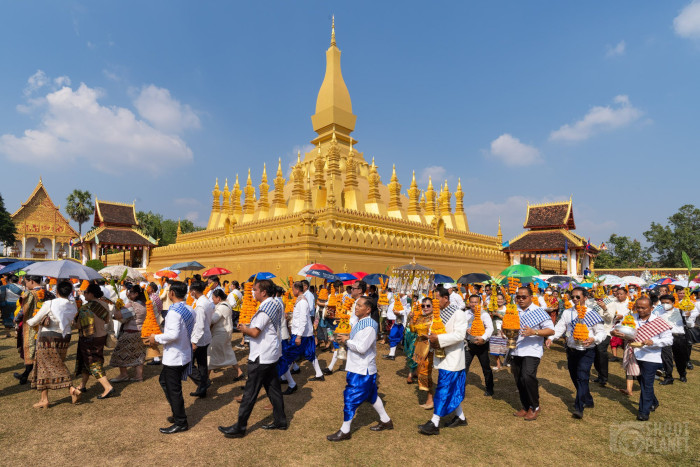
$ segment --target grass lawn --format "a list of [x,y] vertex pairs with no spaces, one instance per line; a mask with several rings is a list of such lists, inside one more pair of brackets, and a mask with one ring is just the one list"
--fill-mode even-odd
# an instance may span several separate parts
[[[188,395],[195,387],[190,381],[183,384],[190,431],[168,436],[160,434],[157,429],[168,425],[169,408],[158,382],[160,367],[146,366],[144,383],[117,384],[118,398],[96,400],[102,388],[91,378],[81,404],[71,405],[68,390],[50,391],[50,409],[32,409],[39,392],[18,384],[11,374],[23,369],[15,348],[15,340],[0,338],[0,444],[4,447],[0,465],[78,464],[141,465],[307,464],[408,465],[486,464],[507,465],[539,464],[576,465],[695,465],[700,457],[697,438],[700,433],[700,366],[698,345],[692,357],[697,369],[688,372],[688,383],[654,387],[661,406],[646,423],[636,421],[639,387],[635,384],[635,395],[629,399],[615,389],[624,385],[624,373],[619,363],[610,363],[610,383],[605,389],[592,382],[591,386],[596,408],[586,410],[583,421],[570,418],[574,395],[562,345],[556,344],[546,352],[538,371],[542,412],[538,420],[530,423],[511,416],[520,404],[512,376],[508,369],[495,373],[495,397],[484,397],[483,377],[477,360],[468,375],[464,410],[470,425],[454,429],[441,429],[440,436],[426,437],[418,434],[416,426],[428,420],[432,413],[417,406],[425,400],[414,385],[406,385],[405,359],[399,350],[396,362],[378,359],[380,394],[395,425],[394,431],[374,433],[367,428],[378,420],[370,404],[362,404],[353,423],[353,439],[340,443],[327,443],[325,436],[336,431],[342,422],[344,372],[338,372],[321,382],[306,382],[314,373],[309,363],[302,364],[302,373],[294,376],[301,389],[284,400],[290,426],[287,431],[266,432],[259,427],[271,419],[271,412],[262,408],[268,402],[263,391],[251,417],[246,438],[235,440],[225,439],[216,426],[235,423],[239,406],[232,398],[242,393],[243,381],[232,383],[232,370],[215,373],[207,398],[196,400]],[[74,333],[67,366],[74,369],[77,337]],[[325,368],[331,353],[320,353],[321,366]],[[117,376],[118,369],[108,368],[108,377]],[[387,346],[379,345],[379,355],[387,353]],[[240,334],[234,334],[234,343],[240,339]]]

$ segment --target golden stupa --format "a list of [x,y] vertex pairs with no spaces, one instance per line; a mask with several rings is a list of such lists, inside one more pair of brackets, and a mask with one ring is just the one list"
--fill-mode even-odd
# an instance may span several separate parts
[[464,194],[459,181],[453,196],[446,181],[435,189],[431,179],[425,191],[419,189],[414,174],[409,189],[403,194],[394,168],[389,184],[382,183],[373,158],[370,164],[355,147],[356,141],[351,136],[356,122],[349,93],[341,73],[340,56],[333,22],[330,46],[326,53],[326,73],[317,98],[315,114],[311,118],[316,137],[311,141],[315,148],[304,155],[299,154],[289,179],[285,178],[280,159],[271,187],[265,164],[257,193],[249,170],[242,190],[237,175],[232,190],[226,180],[222,191],[217,180],[214,187],[212,210],[205,230],[186,234],[178,233],[176,243],[153,250],[148,270],[155,271],[181,261],[197,261],[208,267],[215,266],[229,268],[234,274],[229,279],[244,279],[257,272],[266,271],[281,277],[293,276],[306,264],[314,262],[326,264],[336,272],[381,272],[414,261],[456,278],[464,273],[489,271],[495,274],[509,265],[508,258],[501,250],[500,222],[497,237],[470,232],[463,204]]

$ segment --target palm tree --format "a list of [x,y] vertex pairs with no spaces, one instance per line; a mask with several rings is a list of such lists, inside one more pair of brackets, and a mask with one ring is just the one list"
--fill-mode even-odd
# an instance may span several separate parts
[[76,189],[67,197],[66,213],[72,220],[78,223],[79,227],[79,234],[82,238],[82,224],[89,220],[94,211],[94,206],[91,201],[92,197],[91,193],[88,191],[83,191]]

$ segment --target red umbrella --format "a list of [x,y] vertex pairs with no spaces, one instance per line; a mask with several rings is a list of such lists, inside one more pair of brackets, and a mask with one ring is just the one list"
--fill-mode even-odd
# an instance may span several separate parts
[[157,277],[166,277],[172,279],[177,278],[178,274],[173,271],[167,270],[163,270],[156,272],[154,275]]
[[224,268],[215,267],[209,269],[202,274],[203,277],[214,276],[230,274],[232,272]]
[[362,280],[364,277],[368,275],[366,272],[361,272],[361,271],[359,272],[355,272],[351,274],[358,278],[358,280]]
[[309,270],[324,270],[330,273],[333,273],[332,269],[326,265],[318,263],[313,263],[305,266],[297,273],[299,275],[306,276]]

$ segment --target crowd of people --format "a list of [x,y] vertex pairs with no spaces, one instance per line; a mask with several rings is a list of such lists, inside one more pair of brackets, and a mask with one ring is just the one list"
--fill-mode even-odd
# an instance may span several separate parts
[[[407,384],[417,383],[426,400],[419,407],[432,411],[432,417],[417,429],[424,435],[438,435],[441,427],[453,428],[468,425],[463,408],[467,374],[475,357],[484,376],[484,397],[494,396],[494,373],[510,367],[522,406],[513,415],[526,421],[536,421],[542,411],[539,394],[538,367],[546,349],[563,337],[569,374],[576,393],[572,417],[579,419],[595,405],[589,386],[592,368],[596,373],[595,383],[607,386],[609,362],[622,361],[628,382],[621,392],[630,397],[636,380],[641,388],[637,419],[644,422],[659,406],[653,384],[672,385],[674,366],[680,382],[687,382],[692,345],[700,340],[696,322],[700,309],[697,292],[663,286],[650,290],[622,286],[600,287],[594,292],[579,286],[566,289],[519,286],[439,284],[426,294],[393,292],[383,282],[379,288],[359,280],[348,286],[339,281],[315,288],[306,280],[290,282],[288,291],[269,280],[255,280],[251,292],[257,308],[248,322],[239,322],[244,301],[241,284],[214,277],[139,283],[59,280],[29,275],[3,277],[0,295],[3,323],[8,334],[16,331],[17,345],[25,370],[14,374],[20,384],[28,384],[41,393],[35,408],[49,408],[49,390],[68,390],[73,403],[79,402],[91,375],[103,388],[99,400],[115,396],[115,385],[142,382],[144,365],[162,365],[159,381],[172,412],[162,433],[169,434],[189,430],[182,383],[190,378],[196,386],[190,396],[204,398],[211,383],[211,370],[234,368],[234,381],[246,379],[236,422],[218,429],[227,438],[240,438],[246,435],[248,420],[261,389],[266,391],[274,419],[262,429],[288,429],[284,398],[295,393],[298,387],[293,375],[300,373],[299,365],[308,360],[315,374],[309,381],[322,382],[344,364],[346,379],[342,425],[326,438],[331,442],[351,439],[351,423],[360,404],[369,402],[380,418],[371,431],[393,430],[394,424],[378,394],[377,343],[388,344],[389,350],[383,358],[393,362],[402,348],[408,369]],[[504,321],[511,300],[521,326],[514,336],[505,332]],[[71,372],[65,362],[73,330],[77,330],[78,341],[75,370]],[[240,367],[232,344],[234,330],[244,337],[235,350],[247,352],[246,372]],[[119,369],[118,377],[106,378],[104,348],[112,349],[109,365]],[[345,308],[350,312],[348,333],[340,329],[336,311]],[[143,333],[151,309],[157,323],[154,333]],[[324,351],[333,352],[327,368],[321,368],[317,355]],[[586,324],[587,336],[576,335],[579,324]],[[631,336],[621,324],[636,330]]]

